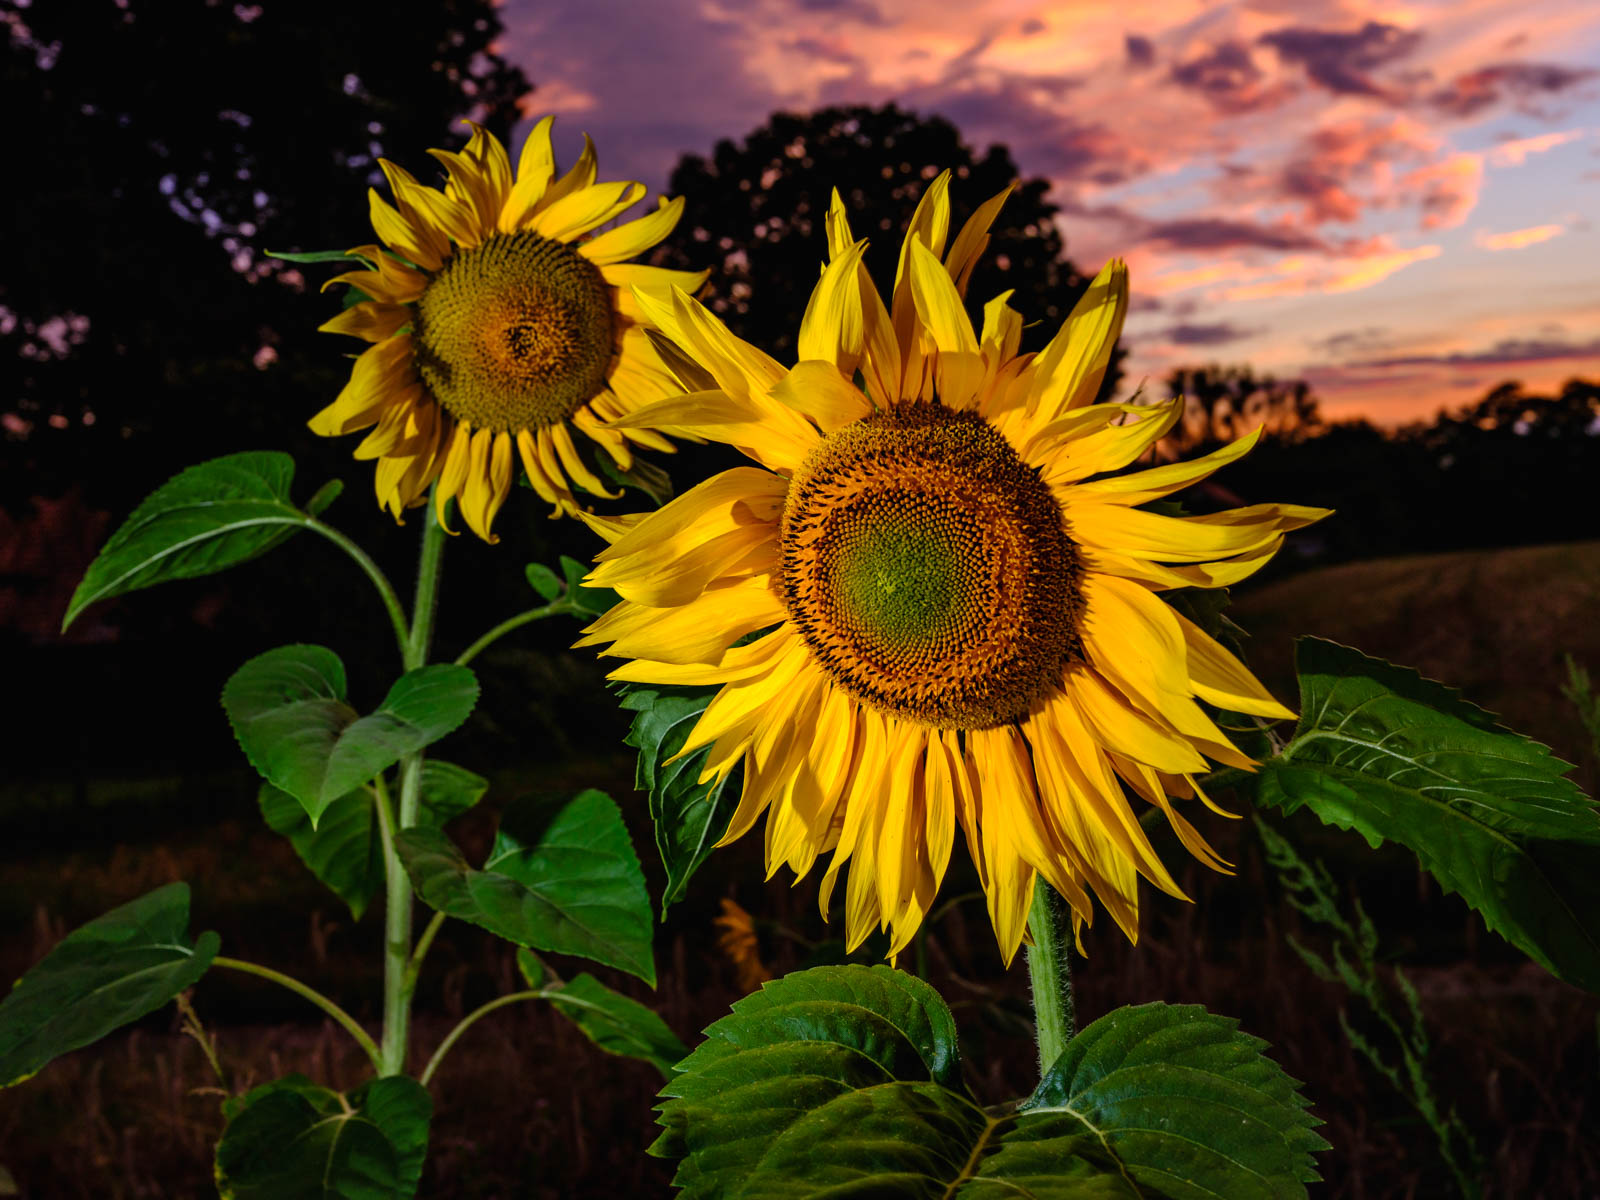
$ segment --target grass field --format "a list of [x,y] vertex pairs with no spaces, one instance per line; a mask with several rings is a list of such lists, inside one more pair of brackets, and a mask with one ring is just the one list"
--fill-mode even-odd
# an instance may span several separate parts
[[[55,780],[11,780],[0,791],[0,971],[14,978],[76,923],[174,878],[194,887],[195,927],[219,929],[226,953],[295,971],[376,1023],[378,919],[353,923],[255,814],[253,774],[245,769],[183,780],[114,775],[71,788]],[[1433,1048],[1427,1064],[1443,1101],[1457,1107],[1483,1152],[1486,1196],[1600,1196],[1600,1048],[1595,1041],[1600,1002],[1526,964],[1392,846],[1380,851],[1301,817],[1281,824],[1304,853],[1321,858],[1374,915],[1385,961],[1402,962],[1420,992]],[[1308,972],[1284,942],[1285,933],[1326,952],[1326,938],[1288,910],[1248,822],[1208,820],[1203,828],[1239,871],[1227,877],[1184,864],[1177,873],[1194,906],[1146,893],[1144,937],[1133,948],[1105,921],[1086,936],[1089,958],[1073,962],[1081,1021],[1144,999],[1197,1003],[1240,1018],[1305,1085],[1335,1149],[1324,1157],[1318,1195],[1365,1200],[1453,1195],[1432,1139],[1413,1110],[1343,1042],[1338,1016],[1376,1037],[1369,1012]],[[196,1010],[218,1042],[225,1078],[219,1081],[168,1009],[0,1094],[0,1163],[27,1199],[212,1196],[209,1146],[220,1128],[219,1096],[295,1070],[339,1086],[358,1083],[364,1063],[343,1034],[286,992],[216,970],[193,991]],[[1291,636],[1303,632],[1336,639],[1443,679],[1579,765],[1592,790],[1597,766],[1559,686],[1564,651],[1600,670],[1600,543],[1379,560],[1312,571],[1239,595],[1232,614],[1251,634],[1249,658],[1280,695],[1292,697]],[[597,1052],[547,1010],[524,1006],[497,1013],[469,1032],[435,1081],[437,1110],[423,1195],[455,1198],[667,1196],[669,1170],[641,1153],[652,1137],[653,1070]],[[603,971],[607,981],[652,1004],[689,1041],[740,994],[710,925],[721,896],[732,896],[761,919],[763,951],[777,973],[829,952],[815,905],[815,881],[762,883],[757,836],[716,856],[657,935],[658,993]],[[929,930],[920,958],[961,1022],[971,1085],[986,1103],[1025,1091],[1033,1081],[1023,971],[1001,974],[980,904],[958,905]],[[417,1047],[424,1056],[459,1015],[513,984],[510,954],[453,922],[435,947],[419,997]],[[526,790],[604,786],[623,803],[655,894],[661,882],[630,764],[620,757],[564,764],[554,779],[527,762],[498,773],[488,802],[453,830],[473,854],[483,851],[497,805]],[[965,863],[946,881],[946,897],[972,889]],[[1169,862],[1184,862],[1175,844],[1161,843]]]

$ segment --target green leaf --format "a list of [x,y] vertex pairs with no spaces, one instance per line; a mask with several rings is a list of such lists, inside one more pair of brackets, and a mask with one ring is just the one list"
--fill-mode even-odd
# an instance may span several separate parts
[[539,988],[556,1009],[571,1020],[593,1042],[608,1053],[639,1059],[653,1064],[664,1078],[671,1078],[673,1066],[688,1054],[688,1049],[654,1010],[605,986],[586,972],[566,983],[549,983],[545,966],[525,948],[517,950],[518,967],[531,988]]
[[1571,768],[1538,743],[1499,727],[1495,718],[1437,682],[1331,642],[1305,637],[1297,647],[1302,716],[1293,738],[1280,756],[1261,764],[1258,799],[1289,811],[1308,806],[1323,822],[1362,833],[1373,847],[1388,839],[1409,847],[1445,890],[1458,892],[1489,926],[1554,975],[1592,991],[1600,991],[1600,812],[1565,775]]
[[357,921],[385,885],[380,835],[372,796],[364,787],[343,795],[329,804],[314,827],[304,807],[294,797],[269,783],[261,784],[257,800],[269,828],[288,838],[297,854],[314,875],[346,903]]
[[582,582],[589,569],[584,563],[563,554],[559,560],[562,572],[559,577],[553,569],[541,564],[530,564],[526,569],[526,577],[531,587],[546,601],[552,605],[559,605],[569,614],[584,620],[591,620],[603,614],[617,603],[619,596],[611,589],[587,587]]
[[91,604],[165,581],[193,578],[215,573],[255,558],[284,541],[337,496],[342,484],[323,487],[308,510],[298,508],[288,499],[295,466],[289,455],[277,452],[250,452],[230,455],[188,468],[149,495],[106,543],[72,596],[62,623],[63,631]]
[[534,563],[526,567],[526,578],[531,587],[547,602],[554,602],[560,598],[564,589],[563,580],[546,565]]
[[650,1152],[681,1159],[675,1181],[689,1200],[871,1196],[966,1200],[1195,1200],[1304,1197],[1306,1182],[1316,1179],[1310,1154],[1325,1148],[1294,1082],[1261,1053],[1261,1041],[1237,1033],[1235,1023],[1194,1008],[1155,1004],[1117,1011],[1079,1033],[1033,1095],[1019,1107],[980,1108],[963,1086],[950,1010],[928,985],[885,966],[823,967],[792,974],[735,1004],[663,1089],[659,1120],[665,1131]]
[[1237,1031],[1237,1022],[1194,1006],[1152,1003],[1116,1010],[1079,1032],[1020,1109],[1019,1127],[992,1161],[997,1171],[1005,1168],[1006,1146],[1031,1144],[1076,1132],[1092,1136],[1113,1153],[1134,1183],[1175,1200],[1205,1200],[1217,1196],[1245,1198],[1304,1194],[1297,1185],[1318,1180],[1311,1155],[1326,1148],[1294,1080],[1263,1054],[1266,1042]]
[[315,825],[329,805],[393,765],[405,755],[422,749],[456,729],[470,713],[478,695],[477,681],[468,667],[440,663],[410,671],[394,684],[377,712],[361,718],[347,702],[343,664],[332,651],[319,646],[293,645],[275,649],[246,662],[227,682],[221,699],[240,745],[253,765],[269,781],[301,802]]
[[[335,799],[324,811],[314,827],[304,807],[294,797],[269,783],[263,783],[257,798],[267,825],[288,839],[304,864],[348,905],[357,921],[385,884],[380,831],[373,795],[363,786]],[[443,761],[427,760],[422,769],[420,820],[436,827],[475,805],[487,789],[487,781],[469,771]]]
[[726,830],[740,793],[738,772],[705,785],[698,781],[709,747],[669,763],[683,745],[718,688],[631,687],[621,701],[622,707],[637,713],[624,743],[638,749],[635,787],[648,795],[657,848],[668,878],[661,900],[663,920],[670,904],[685,897],[688,882]]
[[315,264],[331,262],[357,262],[371,268],[375,265],[364,256],[347,250],[331,250],[304,252],[276,252],[268,250],[264,252],[269,257],[300,264]]
[[260,1086],[223,1104],[228,1123],[216,1148],[215,1173],[220,1194],[227,1200],[277,1200],[289,1196],[311,1200],[402,1200],[415,1194],[426,1153],[432,1106],[428,1091],[408,1076],[391,1076],[374,1080],[346,1095],[315,1085],[299,1074]]
[[208,932],[191,942],[188,935],[190,893],[186,883],[173,883],[133,900],[73,931],[22,977],[0,1003],[0,1086],[11,1086],[30,1077],[56,1057],[86,1045],[168,1003],[205,973],[220,946],[217,934]]
[[588,620],[603,615],[621,599],[613,589],[587,587],[582,581],[590,569],[586,564],[563,554],[558,560],[563,572],[565,593],[575,616]]
[[469,770],[447,762],[429,758],[423,764],[421,784],[421,813],[423,821],[436,826],[440,826],[476,805],[487,792],[489,784],[486,779]]
[[547,951],[577,955],[630,972],[654,986],[651,910],[642,872],[617,805],[603,792],[590,789],[565,802],[525,799],[509,805],[483,869],[472,869],[459,849],[442,831],[418,826],[398,833],[395,845],[420,897],[438,911],[479,925],[519,945]]

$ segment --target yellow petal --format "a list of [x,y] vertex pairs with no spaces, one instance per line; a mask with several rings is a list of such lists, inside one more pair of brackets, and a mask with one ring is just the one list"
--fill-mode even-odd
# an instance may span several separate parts
[[548,115],[540,119],[530,132],[522,148],[514,183],[496,217],[497,229],[506,233],[516,231],[544,197],[554,173],[554,155],[550,136],[554,118]]
[[1011,184],[978,207],[959,232],[946,259],[947,268],[958,292],[964,297],[973,270],[989,241],[989,230],[1015,185]]
[[[680,196],[669,200],[663,196],[656,211],[620,225],[577,245],[578,252],[596,265],[604,266],[620,263],[653,247],[670,234],[681,218],[685,202]],[[699,283],[691,287],[684,285],[686,291],[698,291]]]
[[643,197],[645,190],[642,184],[630,181],[619,181],[594,186],[574,192],[540,210],[524,223],[522,227],[541,236],[557,240],[568,241],[614,218]]
[[1121,332],[1128,305],[1128,274],[1124,262],[1114,259],[1101,270],[1047,348],[1040,354],[1034,388],[1028,400],[1028,409],[1049,419],[1057,413],[1090,404],[1097,393],[1110,362],[1112,350]]
[[1203,699],[1221,709],[1277,719],[1294,719],[1295,713],[1277,702],[1236,657],[1183,615],[1174,611],[1173,615],[1180,626],[1187,647],[1187,671],[1197,694]]
[[319,331],[351,335],[373,343],[385,341],[411,320],[411,310],[405,306],[365,301],[353,305],[319,326]]
[[1075,485],[1074,493],[1104,496],[1129,505],[1140,505],[1165,496],[1206,478],[1223,466],[1243,456],[1257,444],[1263,428],[1258,428],[1216,451],[1198,458]]
[[802,361],[785,376],[771,393],[773,399],[810,418],[824,435],[871,414],[872,407],[863,395],[842,375],[831,361]]
[[865,333],[858,274],[865,243],[860,243],[828,263],[810,297],[799,330],[797,350],[799,360],[824,360],[834,365],[847,378],[852,377],[863,354]]

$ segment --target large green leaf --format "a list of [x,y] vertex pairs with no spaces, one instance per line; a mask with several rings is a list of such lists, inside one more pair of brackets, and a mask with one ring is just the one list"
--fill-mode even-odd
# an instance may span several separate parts
[[602,792],[590,788],[568,802],[524,799],[509,805],[483,869],[472,869],[458,847],[438,829],[415,827],[397,834],[396,847],[419,895],[435,910],[477,924],[521,946],[584,957],[630,972],[654,986],[651,910],[641,868],[616,804]]
[[663,919],[671,903],[684,898],[689,877],[702,864],[726,829],[740,792],[737,774],[705,785],[698,780],[710,748],[668,762],[683,746],[700,716],[719,689],[634,686],[622,697],[621,706],[637,713],[624,743],[638,748],[635,788],[647,793],[656,843],[668,879],[661,898]]
[[688,1049],[654,1010],[613,990],[585,972],[566,982],[549,981],[542,963],[527,949],[518,949],[517,963],[525,979],[597,1046],[611,1054],[639,1059],[651,1063],[666,1078],[671,1078],[674,1065],[688,1054]]
[[315,1085],[301,1075],[290,1075],[225,1102],[224,1111],[229,1121],[216,1148],[215,1173],[220,1194],[228,1200],[282,1200],[288,1196],[308,1200],[402,1200],[415,1194],[425,1157],[432,1106],[428,1091],[408,1076],[391,1076],[375,1080],[346,1095]]
[[1496,931],[1553,974],[1592,991],[1600,991],[1600,812],[1565,775],[1571,768],[1539,744],[1502,728],[1491,715],[1463,700],[1456,692],[1404,669],[1328,641],[1304,637],[1297,648],[1302,717],[1294,736],[1281,754],[1262,765],[1259,799],[1291,811],[1305,805],[1326,823],[1361,832],[1374,847],[1387,839],[1407,846],[1446,890],[1457,892]]
[[[268,827],[287,837],[304,864],[348,905],[357,921],[384,885],[381,837],[373,797],[364,786],[335,799],[324,811],[314,827],[304,807],[290,795],[270,783],[262,783],[257,799]],[[430,759],[423,766],[420,815],[423,822],[437,826],[475,805],[487,789],[487,781],[462,767]]]
[[217,572],[257,557],[284,541],[336,498],[343,485],[327,484],[302,511],[288,499],[295,462],[282,452],[249,452],[230,455],[188,468],[149,495],[105,544],[71,598],[61,627],[65,629],[92,603],[166,581],[193,578]]
[[479,686],[469,668],[452,664],[429,665],[409,672],[393,685],[378,710],[362,718],[346,701],[344,665],[332,651],[319,646],[293,645],[272,650],[245,663],[227,682],[221,699],[237,738],[250,761],[268,781],[297,799],[316,824],[328,806],[400,760],[447,735],[465,721],[476,701]]
[[210,931],[191,942],[188,935],[189,891],[187,884],[173,883],[133,900],[73,931],[21,978],[0,1004],[0,1086],[9,1086],[30,1077],[57,1056],[86,1045],[166,1004],[202,977],[219,948],[219,937]]
[[674,1181],[690,1200],[774,1200],[824,1195],[942,1200],[1206,1200],[1303,1197],[1315,1174],[1310,1154],[1325,1148],[1293,1080],[1261,1053],[1263,1042],[1237,1033],[1235,1023],[1194,1008],[1153,1004],[1116,1011],[1078,1034],[1032,1096],[1020,1105],[982,1109],[962,1087],[954,1024],[948,1009],[930,986],[887,967],[850,965],[794,973],[735,1004],[731,1015],[717,1022],[662,1092],[661,1135],[650,1152],[682,1159]]

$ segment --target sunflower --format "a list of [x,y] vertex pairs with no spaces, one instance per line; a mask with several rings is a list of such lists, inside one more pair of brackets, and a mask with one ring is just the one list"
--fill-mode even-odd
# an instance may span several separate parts
[[831,850],[819,892],[823,913],[847,863],[846,940],[852,950],[875,927],[889,929],[891,956],[905,946],[932,904],[961,825],[1007,962],[1020,945],[1037,876],[1071,904],[1077,934],[1093,917],[1093,892],[1131,939],[1137,936],[1137,877],[1183,896],[1146,836],[1129,796],[1157,807],[1194,857],[1227,869],[1174,801],[1211,802],[1196,779],[1212,762],[1252,766],[1201,705],[1270,718],[1291,717],[1229,652],[1159,596],[1169,589],[1226,587],[1259,569],[1292,531],[1326,511],[1271,503],[1189,517],[1149,506],[1250,450],[1259,430],[1206,457],[1122,474],[1180,419],[1181,399],[1150,405],[1094,403],[1127,309],[1127,270],[1108,264],[1042,353],[1018,354],[1023,319],[998,296],[975,332],[962,293],[1006,193],[984,203],[949,245],[948,175],[934,181],[911,220],[887,308],[868,277],[836,192],[827,221],[830,255],[798,332],[799,364],[790,370],[738,339],[684,292],[640,303],[684,353],[676,369],[694,393],[648,406],[617,424],[667,422],[733,445],[759,465],[729,469],[646,517],[589,521],[609,541],[589,579],[623,597],[579,642],[629,659],[611,678],[666,685],[720,685],[682,750],[709,748],[701,779],[717,779],[743,763],[743,792],[723,842],[743,836],[764,812],[768,876],[785,863],[800,877]]
[[425,186],[397,164],[379,159],[395,198],[392,205],[369,188],[371,220],[381,243],[352,249],[367,267],[335,277],[364,297],[320,328],[373,343],[359,356],[337,400],[309,421],[313,432],[329,437],[377,426],[354,451],[358,459],[376,458],[377,501],[399,520],[406,508],[422,504],[433,482],[440,521],[453,497],[473,532],[493,543],[492,522],[510,492],[516,456],[535,490],[559,515],[579,512],[573,485],[600,496],[616,496],[577,453],[574,428],[604,449],[624,472],[632,466],[632,444],[671,451],[659,428],[640,423],[618,430],[607,424],[681,390],[648,339],[636,294],[668,297],[673,287],[695,291],[706,276],[626,262],[668,236],[682,214],[683,200],[662,201],[657,211],[594,236],[587,236],[639,201],[646,190],[637,182],[598,183],[592,141],[569,171],[556,178],[548,118],[539,121],[524,145],[515,177],[503,144],[476,124],[463,151],[430,150],[447,173],[443,189]]

